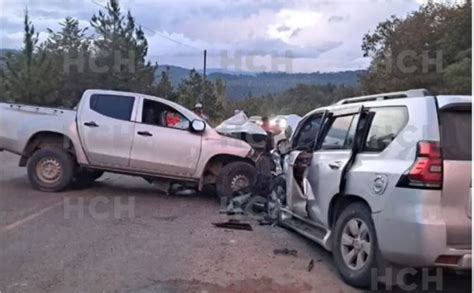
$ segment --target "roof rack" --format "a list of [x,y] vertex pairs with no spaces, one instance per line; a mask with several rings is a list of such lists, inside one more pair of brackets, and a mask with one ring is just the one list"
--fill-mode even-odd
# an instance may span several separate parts
[[429,96],[432,94],[428,90],[424,89],[410,89],[410,90],[395,92],[377,94],[365,96],[355,97],[343,99],[337,102],[336,105],[340,105],[347,104],[365,102],[383,100],[403,98],[421,97],[425,96]]

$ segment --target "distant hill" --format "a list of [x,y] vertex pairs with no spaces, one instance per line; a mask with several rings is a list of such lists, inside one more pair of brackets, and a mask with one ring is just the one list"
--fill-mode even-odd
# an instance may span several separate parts
[[[217,69],[209,69],[207,77],[210,80],[223,79],[226,83],[227,96],[234,100],[241,100],[249,96],[259,96],[271,94],[279,94],[299,84],[314,85],[321,85],[329,83],[339,85],[358,86],[359,82],[359,76],[365,73],[365,70],[347,71],[324,73],[319,72],[309,73],[283,73],[285,72],[271,73],[235,72]],[[158,66],[156,77],[159,79],[161,72],[165,70],[167,66],[170,68],[170,79],[174,87],[177,86],[181,80],[188,76],[190,70],[182,67],[168,65]]]
[[4,57],[7,53],[11,52],[15,52],[18,50],[10,49],[0,48],[0,57]]
[[[272,94],[279,94],[299,84],[312,85],[322,85],[330,83],[337,85],[358,86],[359,82],[359,76],[365,73],[365,70],[335,72],[325,73],[320,72],[308,73],[286,73],[282,72],[270,73],[260,73],[240,71],[234,71],[216,68],[209,68],[207,78],[211,80],[221,79],[225,81],[226,85],[226,93],[228,97],[234,100],[242,100],[249,96],[262,96]],[[161,72],[166,70],[168,66],[170,70],[169,78],[175,88],[181,81],[189,76],[190,69],[171,65],[160,65],[155,74],[157,80],[160,78]],[[16,51],[11,49],[0,49],[0,58],[4,57],[7,53]],[[4,65],[2,60],[0,60],[0,68]]]

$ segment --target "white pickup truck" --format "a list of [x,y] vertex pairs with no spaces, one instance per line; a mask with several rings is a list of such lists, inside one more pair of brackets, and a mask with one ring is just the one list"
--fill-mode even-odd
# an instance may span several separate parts
[[104,171],[140,176],[150,180],[157,179],[194,185],[200,189],[206,185],[215,185],[218,195],[222,197],[231,197],[235,192],[252,186],[256,179],[256,171],[254,165],[255,152],[249,144],[243,141],[219,134],[190,110],[168,100],[136,93],[100,90],[86,90],[76,110],[69,110],[4,103],[0,103],[0,149],[21,155],[19,166],[26,166],[31,184],[37,189],[49,192],[62,191],[75,182],[88,183],[101,176]]

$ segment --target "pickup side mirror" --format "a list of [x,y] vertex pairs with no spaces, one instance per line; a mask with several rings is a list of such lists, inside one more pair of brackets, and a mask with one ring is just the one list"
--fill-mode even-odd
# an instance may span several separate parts
[[279,141],[276,148],[277,150],[280,155],[284,155],[288,154],[291,150],[291,145],[289,140],[285,139],[280,141]]
[[195,119],[197,120],[195,120],[192,121],[191,126],[192,131],[196,132],[200,132],[199,133],[204,131],[206,127],[206,123],[204,121]]

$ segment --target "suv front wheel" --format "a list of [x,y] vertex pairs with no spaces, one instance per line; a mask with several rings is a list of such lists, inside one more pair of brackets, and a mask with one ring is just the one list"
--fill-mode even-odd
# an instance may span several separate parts
[[335,225],[332,251],[334,260],[338,270],[344,280],[349,284],[358,287],[369,287],[371,283],[372,269],[376,269],[376,259],[377,241],[373,221],[372,221],[370,209],[363,203],[357,202],[351,204],[345,208],[339,216]]

